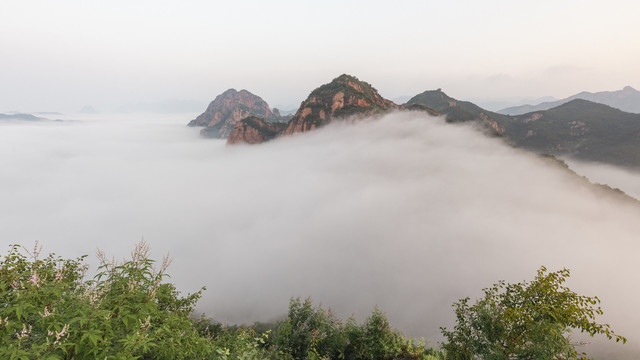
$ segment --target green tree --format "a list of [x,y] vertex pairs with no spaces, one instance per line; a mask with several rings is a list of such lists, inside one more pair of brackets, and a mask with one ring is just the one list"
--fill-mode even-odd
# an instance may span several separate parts
[[210,340],[198,333],[196,323],[189,317],[201,292],[181,297],[173,284],[163,282],[169,262],[166,258],[158,270],[154,269],[154,261],[149,258],[149,247],[142,241],[132,253],[131,259],[120,262],[109,261],[102,255],[98,273],[93,280],[85,281],[84,275],[87,268],[83,257],[73,260],[65,260],[52,255],[40,260],[40,249],[37,245],[27,256],[19,245],[14,245],[0,263],[0,358],[6,359],[200,359],[212,353],[214,349]]
[[298,298],[290,300],[288,318],[280,323],[275,338],[276,347],[284,354],[288,354],[295,359],[343,359],[366,360],[394,360],[398,359],[409,360],[433,360],[444,359],[444,353],[436,349],[425,346],[424,341],[415,341],[411,338],[404,337],[399,331],[392,329],[385,314],[376,308],[363,324],[358,324],[354,318],[350,318],[344,323],[334,316],[331,311],[326,311],[319,306],[313,306],[310,297],[303,301]]
[[578,352],[567,336],[573,328],[592,335],[601,334],[611,339],[625,343],[627,339],[614,333],[608,324],[600,324],[595,321],[596,316],[603,313],[599,306],[600,300],[596,297],[590,297],[579,295],[562,285],[571,273],[566,268],[556,272],[547,272],[546,267],[541,267],[533,281],[511,284],[501,281],[489,288],[484,289],[485,296],[471,306],[469,298],[462,299],[454,304],[457,322],[452,331],[440,328],[447,341],[443,346],[450,359],[505,359],[587,359],[586,354]]
[[299,298],[290,300],[287,320],[279,323],[275,341],[277,348],[289,353],[296,359],[304,359],[310,356],[328,356],[337,357],[338,350],[342,349],[344,340],[341,333],[342,325],[339,319],[330,311],[326,311],[319,306],[314,307],[310,298],[303,301]]

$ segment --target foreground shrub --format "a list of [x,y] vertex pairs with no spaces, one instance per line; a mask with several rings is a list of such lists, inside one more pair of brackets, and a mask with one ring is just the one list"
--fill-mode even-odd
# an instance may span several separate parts
[[297,359],[357,359],[370,360],[403,359],[420,359],[427,360],[444,359],[444,354],[432,348],[425,347],[423,340],[417,343],[412,338],[406,338],[399,332],[391,328],[385,314],[376,308],[363,324],[359,324],[352,317],[343,324],[331,311],[326,311],[319,306],[314,307],[310,299],[302,301],[298,298],[290,300],[288,318],[279,324],[275,340],[275,347]]
[[0,263],[0,359],[180,359],[203,358],[212,352],[211,341],[197,333],[194,322],[189,318],[195,304],[200,296],[200,292],[184,297],[180,296],[174,285],[163,282],[169,260],[165,260],[158,271],[154,270],[148,246],[142,241],[133,252],[130,259],[120,263],[110,262],[102,255],[98,273],[93,280],[83,281],[87,267],[83,258],[64,260],[53,255],[40,259],[40,248],[36,247],[26,256],[19,245],[13,246]]
[[570,275],[569,270],[565,269],[555,272],[546,273],[546,267],[541,267],[533,281],[514,284],[507,284],[502,281],[484,290],[485,296],[474,305],[469,305],[469,297],[454,303],[457,323],[452,331],[442,328],[442,332],[448,342],[443,345],[450,359],[586,359],[586,353],[579,353],[566,335],[574,328],[591,335],[602,334],[617,341],[627,342],[625,338],[614,333],[608,324],[595,323],[595,316],[602,314],[598,298],[579,295],[562,285]]

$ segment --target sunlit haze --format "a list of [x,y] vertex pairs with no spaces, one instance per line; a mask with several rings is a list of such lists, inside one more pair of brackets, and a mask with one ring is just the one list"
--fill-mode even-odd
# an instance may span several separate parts
[[296,108],[312,89],[342,73],[351,74],[371,83],[387,98],[411,96],[428,89],[441,88],[453,97],[461,99],[495,99],[548,96],[565,97],[581,91],[617,90],[627,85],[640,88],[640,48],[637,44],[640,33],[637,23],[640,3],[634,0],[588,1],[387,1],[121,1],[8,1],[0,3],[0,112],[77,111],[86,104],[106,113],[129,103],[164,101],[170,99],[198,101],[204,106],[218,94],[229,88],[247,89],[261,96],[272,106]]

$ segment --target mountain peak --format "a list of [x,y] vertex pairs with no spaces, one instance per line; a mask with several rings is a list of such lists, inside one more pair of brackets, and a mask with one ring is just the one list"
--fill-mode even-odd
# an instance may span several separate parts
[[370,87],[372,86],[368,84],[360,81],[359,79],[354,76],[346,74],[343,74],[332,80],[332,83],[338,83],[346,85],[352,88],[357,91],[362,92],[363,92],[363,84],[366,88],[366,86]]
[[342,74],[330,82],[315,89],[301,105],[283,134],[288,135],[299,132],[306,132],[327,124],[338,118],[353,116],[365,116],[383,112],[392,109],[399,108],[396,104],[389,100],[385,99],[369,84],[351,75]]
[[246,90],[237,91],[231,88],[219,95],[210,103],[205,112],[189,123],[188,126],[202,126],[206,127],[200,131],[203,136],[217,138],[227,138],[236,124],[241,120],[249,116],[256,116],[268,119],[274,119],[278,117],[273,114],[268,105],[262,98]]
[[230,88],[228,89],[218,96],[227,96],[235,94],[239,93],[238,92],[235,88]]

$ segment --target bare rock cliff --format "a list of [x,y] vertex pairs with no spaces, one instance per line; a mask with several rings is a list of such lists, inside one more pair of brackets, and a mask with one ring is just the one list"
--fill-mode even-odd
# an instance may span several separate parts
[[272,139],[276,137],[311,131],[317,128],[328,124],[335,120],[345,118],[358,119],[373,115],[385,113],[390,110],[402,108],[389,100],[385,99],[369,84],[349,75],[344,74],[336,78],[331,82],[315,89],[301,105],[291,120],[286,124],[280,124],[276,126],[258,118],[252,118],[244,119],[237,123],[228,139],[227,144],[246,143],[254,144]]
[[238,144],[258,144],[273,139],[285,129],[288,124],[282,123],[271,123],[257,117],[250,116],[237,123],[231,132],[227,140],[227,145]]
[[271,120],[276,121],[279,116],[274,114],[270,109],[268,104],[262,99],[246,90],[237,91],[234,89],[229,89],[215,98],[209,105],[205,112],[189,123],[188,126],[202,126],[201,135],[214,138],[227,138],[236,124],[241,120],[249,116],[256,116]]
[[349,75],[343,74],[332,81],[314,90],[301,105],[284,132],[284,136],[296,133],[310,131],[327,124],[338,118],[353,117],[364,117],[399,108],[395,103],[380,96],[376,89],[369,84]]

